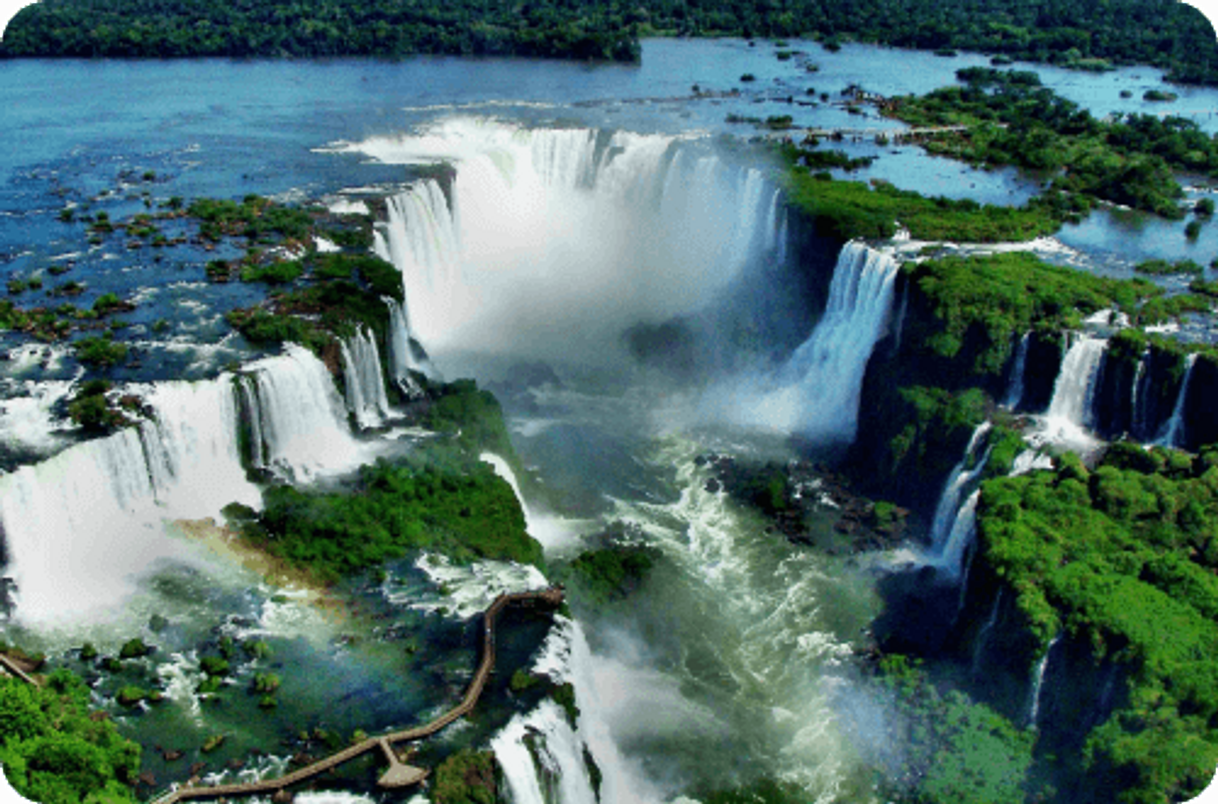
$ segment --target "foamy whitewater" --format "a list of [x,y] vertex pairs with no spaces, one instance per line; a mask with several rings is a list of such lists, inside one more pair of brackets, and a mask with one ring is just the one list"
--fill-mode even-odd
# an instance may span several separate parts
[[701,308],[716,297],[760,249],[778,250],[777,236],[786,224],[776,189],[766,183],[759,170],[732,166],[709,152],[670,137],[619,132],[606,136],[587,129],[525,129],[486,120],[452,118],[435,124],[413,137],[377,138],[336,148],[366,154],[386,163],[403,164],[450,160],[457,169],[451,186],[429,178],[388,200],[388,218],[377,233],[376,250],[402,271],[409,331],[433,356],[458,349],[604,362],[620,352],[620,332],[638,322],[657,322]]

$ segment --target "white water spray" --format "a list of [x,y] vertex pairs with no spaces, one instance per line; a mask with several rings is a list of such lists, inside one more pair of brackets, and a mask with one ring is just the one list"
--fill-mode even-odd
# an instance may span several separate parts
[[1036,665],[1033,676],[1033,682],[1030,689],[1029,697],[1027,723],[1028,727],[1036,727],[1040,711],[1044,679],[1052,652],[1062,637],[1059,634],[1052,639],[1044,653]]

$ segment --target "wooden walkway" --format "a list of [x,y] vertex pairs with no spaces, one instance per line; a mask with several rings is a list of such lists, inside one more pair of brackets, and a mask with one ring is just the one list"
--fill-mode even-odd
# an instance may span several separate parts
[[18,664],[3,653],[0,653],[0,673],[6,673],[28,684],[35,686],[39,686],[39,682],[25,672]]
[[390,764],[390,768],[377,782],[384,788],[401,787],[417,783],[426,777],[428,771],[402,763],[392,748],[393,743],[417,740],[431,735],[470,712],[475,706],[494,667],[495,659],[494,638],[495,620],[500,611],[509,604],[533,605],[540,603],[556,606],[563,602],[563,592],[560,586],[541,591],[500,595],[485,612],[483,622],[482,659],[461,703],[425,725],[368,739],[281,777],[248,783],[207,786],[187,786],[178,788],[156,799],[154,804],[170,804],[189,799],[213,798],[270,793],[282,795],[286,788],[317,776],[370,751],[380,749]]
[[830,128],[793,128],[771,132],[766,135],[768,139],[787,139],[798,136],[821,138],[831,138],[835,136],[855,136],[864,137],[885,136],[896,138],[966,131],[973,127],[968,125],[955,125],[951,126],[940,126],[897,128],[850,128],[846,127]]

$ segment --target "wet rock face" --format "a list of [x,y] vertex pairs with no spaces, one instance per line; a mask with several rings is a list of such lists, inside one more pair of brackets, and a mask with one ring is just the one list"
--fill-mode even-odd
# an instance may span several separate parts
[[[726,493],[743,503],[759,510],[772,520],[766,532],[780,533],[793,542],[811,544],[831,553],[876,550],[894,546],[904,539],[909,511],[887,503],[876,503],[853,492],[845,478],[822,465],[805,460],[793,461],[783,465],[772,463],[761,465],[742,462],[730,455],[711,454],[696,456],[695,465],[706,469],[709,475],[704,483],[705,490],[711,494]],[[822,522],[831,518],[833,532],[846,538],[846,548],[839,542],[827,545],[808,527],[812,517]]]

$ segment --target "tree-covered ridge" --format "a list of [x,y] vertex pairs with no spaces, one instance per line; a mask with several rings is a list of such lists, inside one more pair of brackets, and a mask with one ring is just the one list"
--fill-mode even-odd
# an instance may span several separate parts
[[1097,120],[1087,110],[1043,87],[1036,73],[968,67],[956,74],[965,85],[941,88],[921,97],[892,98],[885,112],[915,126],[968,125],[969,130],[936,136],[925,143],[927,150],[986,165],[1014,165],[1027,170],[1046,173],[1053,177],[1045,198],[1064,194],[1078,200],[1099,199],[1181,219],[1186,213],[1180,203],[1183,193],[1172,172],[1178,171],[1218,175],[1218,141],[1203,132],[1197,124],[1185,118],[1132,114],[1117,120]]
[[1090,649],[1095,662],[1110,660],[1129,668],[1128,704],[1088,735],[1085,748],[1086,772],[1099,789],[1121,790],[1115,800],[1126,802],[1181,800],[1194,794],[1209,783],[1218,757],[1218,565],[1218,454],[1212,450],[1196,457],[1176,452],[1116,443],[1096,470],[1087,470],[1076,456],[1064,455],[1055,471],[989,480],[983,487],[978,525],[980,557],[1014,593],[1026,627],[1044,647],[1058,634]]
[[134,800],[129,787],[134,782],[140,766],[140,746],[120,737],[110,719],[92,716],[88,708],[89,690],[80,679],[65,670],[56,670],[48,676],[44,686],[33,686],[0,673],[0,763],[9,782],[21,795],[44,804],[115,804]]
[[969,49],[1029,60],[1093,69],[1112,63],[1145,63],[1165,68],[1171,81],[1218,84],[1218,52],[1212,27],[1199,11],[1175,0],[1076,0],[857,0],[847,3],[793,0],[780,4],[731,0],[660,0],[634,5],[607,0],[535,0],[520,3],[462,0],[440,4],[391,0],[353,0],[340,6],[322,1],[244,0],[222,4],[196,0],[170,3],[163,0],[45,0],[20,12],[9,25],[2,48],[10,56],[313,56],[362,55],[397,57],[420,53],[512,55],[636,61],[639,57],[639,37],[656,35],[770,37],[819,36],[831,47],[846,39],[930,50]]
[[2,45],[9,56],[122,57],[165,58],[209,56],[266,57],[307,57],[352,56],[402,57],[416,54],[505,55],[629,61],[639,59],[637,18],[613,5],[584,3],[574,0],[513,4],[474,0],[440,3],[402,2],[398,0],[354,0],[340,4],[317,1],[249,0],[218,4],[207,0],[122,0],[115,2],[52,0],[22,9],[9,25]]
[[523,512],[511,486],[477,457],[483,450],[493,450],[514,461],[500,407],[494,397],[467,380],[447,385],[426,385],[424,422],[444,434],[420,445],[399,463],[379,462],[362,467],[355,485],[344,491],[301,491],[286,485],[268,488],[261,513],[235,504],[225,511],[249,543],[328,584],[406,555],[409,550],[426,549],[441,552],[455,560],[497,559],[542,565],[542,546],[527,534]]

